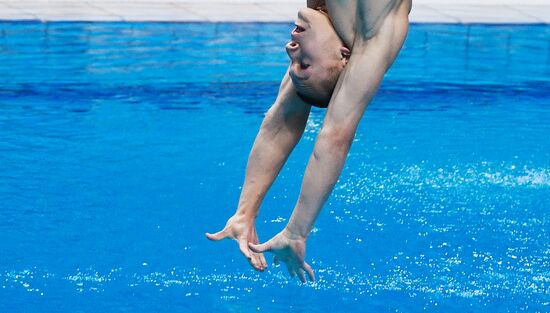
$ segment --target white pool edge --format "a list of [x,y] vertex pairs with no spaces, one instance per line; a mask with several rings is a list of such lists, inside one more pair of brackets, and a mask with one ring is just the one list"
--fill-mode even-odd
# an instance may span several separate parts
[[[167,22],[290,22],[294,20],[297,10],[305,5],[305,0],[203,0],[199,1],[181,0],[63,0],[0,0],[0,21],[23,20],[48,22],[53,21],[122,21]],[[410,15],[411,23],[496,24],[550,24],[550,0],[463,0],[459,2],[450,0],[413,0],[413,8]]]

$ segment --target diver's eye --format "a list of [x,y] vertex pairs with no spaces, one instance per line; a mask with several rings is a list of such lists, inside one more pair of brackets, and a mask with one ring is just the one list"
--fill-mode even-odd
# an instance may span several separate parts
[[301,69],[304,70],[310,67],[310,64],[301,63],[300,66]]

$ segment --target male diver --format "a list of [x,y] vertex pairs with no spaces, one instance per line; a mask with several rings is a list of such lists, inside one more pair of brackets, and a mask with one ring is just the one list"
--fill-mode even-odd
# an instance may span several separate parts
[[[359,122],[367,106],[374,96],[385,74],[396,58],[405,40],[408,30],[408,15],[412,5],[410,0],[307,0],[307,7],[299,11],[295,29],[291,33],[292,40],[285,46],[292,63],[283,79],[275,102],[265,116],[249,156],[244,183],[236,211],[220,232],[205,235],[211,240],[232,239],[238,242],[240,250],[256,270],[263,271],[267,266],[263,251],[273,252],[275,264],[281,261],[285,263],[291,276],[297,276],[302,282],[306,282],[306,275],[314,282],[313,269],[305,262],[306,242],[315,221],[338,179],[350,148]],[[299,197],[287,225],[282,231],[265,243],[259,244],[255,221],[262,200],[293,149],[303,134],[312,105],[328,108],[305,172]]]

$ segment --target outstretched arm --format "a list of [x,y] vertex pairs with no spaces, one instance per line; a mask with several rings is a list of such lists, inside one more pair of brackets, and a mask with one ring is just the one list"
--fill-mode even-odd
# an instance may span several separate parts
[[305,271],[312,281],[314,279],[311,267],[304,261],[305,255],[305,242],[322,207],[332,190],[340,174],[355,134],[359,122],[364,111],[376,92],[385,73],[395,59],[404,41],[408,28],[408,21],[407,14],[400,15],[396,13],[388,16],[383,23],[376,36],[366,40],[359,40],[354,44],[352,56],[344,71],[340,77],[329,106],[321,129],[317,137],[313,152],[311,156],[305,172],[300,195],[291,217],[285,229],[263,245],[249,245],[254,252],[272,251],[278,259],[286,263],[292,276],[297,275],[305,283]]
[[218,240],[229,238],[236,240],[241,251],[255,269],[262,270],[266,267],[265,259],[262,254],[255,253],[249,250],[247,242],[259,243],[254,222],[259,210],[260,205],[265,195],[280,171],[287,158],[303,134],[310,110],[310,106],[305,103],[297,96],[293,85],[287,72],[281,84],[277,98],[274,104],[267,113],[262,123],[248,159],[244,183],[236,212],[228,221],[225,227],[220,231],[214,234],[205,234],[210,240]]

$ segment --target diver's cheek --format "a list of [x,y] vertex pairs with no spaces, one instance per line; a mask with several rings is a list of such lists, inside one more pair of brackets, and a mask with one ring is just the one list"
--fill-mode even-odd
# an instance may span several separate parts
[[296,78],[298,77],[297,73],[299,72],[300,68],[300,66],[298,62],[292,62],[291,67],[292,73],[295,77]]

